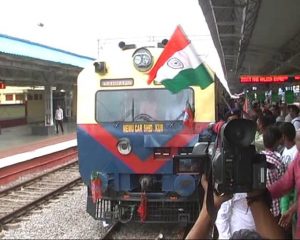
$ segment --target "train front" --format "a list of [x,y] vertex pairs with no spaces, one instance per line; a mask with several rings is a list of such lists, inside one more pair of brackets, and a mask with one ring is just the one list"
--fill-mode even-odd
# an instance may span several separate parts
[[203,90],[196,87],[185,89],[176,94],[172,93],[159,84],[147,84],[147,73],[159,55],[162,48],[123,48],[110,53],[81,72],[78,79],[77,130],[80,171],[83,181],[88,186],[87,210],[94,218],[99,220],[128,222],[133,221],[151,222],[190,223],[195,221],[199,212],[199,194],[198,190],[199,174],[199,160],[190,158],[175,160],[174,156],[189,156],[198,140],[198,134],[215,118],[214,107],[214,84]]

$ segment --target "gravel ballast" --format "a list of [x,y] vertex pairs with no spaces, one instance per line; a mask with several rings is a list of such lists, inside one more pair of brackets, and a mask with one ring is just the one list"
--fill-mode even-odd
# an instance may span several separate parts
[[81,186],[76,189],[66,193],[48,204],[49,205],[42,205],[40,210],[31,213],[27,216],[24,216],[19,223],[15,224],[7,225],[4,230],[0,233],[0,238],[5,239],[100,239],[106,229],[103,226],[102,222],[94,219],[86,212],[86,187]]

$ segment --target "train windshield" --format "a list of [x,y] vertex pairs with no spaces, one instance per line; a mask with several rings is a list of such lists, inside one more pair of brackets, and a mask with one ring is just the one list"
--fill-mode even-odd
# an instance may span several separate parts
[[98,91],[96,94],[96,122],[118,122],[155,121],[170,121],[183,120],[184,114],[184,110],[189,106],[194,107],[194,94],[193,90],[189,88],[190,89],[185,89],[176,94],[172,94],[168,89],[146,89],[124,90]]

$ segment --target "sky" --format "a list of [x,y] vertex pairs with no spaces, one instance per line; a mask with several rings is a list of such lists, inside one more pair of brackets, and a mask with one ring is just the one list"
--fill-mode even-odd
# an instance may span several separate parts
[[213,44],[207,24],[203,15],[198,0],[74,0],[1,0],[0,29],[0,33],[28,40],[83,55],[96,58],[101,54],[101,50],[114,44],[117,46],[118,42],[123,41],[130,43],[153,42],[157,42],[170,37],[179,23],[191,41],[201,58],[207,63],[223,82],[225,82],[223,72],[217,52]]

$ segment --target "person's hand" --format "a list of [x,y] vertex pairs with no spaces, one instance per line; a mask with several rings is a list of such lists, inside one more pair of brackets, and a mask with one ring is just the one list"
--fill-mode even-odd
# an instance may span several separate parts
[[263,202],[269,208],[273,207],[272,206],[272,198],[270,193],[267,188],[263,188],[265,189],[254,190],[250,192],[247,193],[247,202],[249,207],[251,206],[253,202]]
[[[221,206],[223,202],[227,201],[232,198],[232,195],[226,194],[217,194],[214,190],[214,204],[215,208],[219,209]],[[201,178],[201,184],[205,192],[205,200],[206,200],[208,185],[207,177],[204,173]]]
[[297,211],[297,202],[296,202],[294,203],[293,203],[287,211],[283,214],[282,215],[278,223],[281,227],[286,228],[288,228],[292,221],[293,216]]
[[286,229],[289,227],[292,221],[293,213],[289,211],[285,211],[287,212],[283,213],[278,223],[280,226]]
[[231,194],[216,194],[216,192],[214,192],[214,205],[218,210],[221,207],[222,203],[223,203],[231,199],[234,196]]

